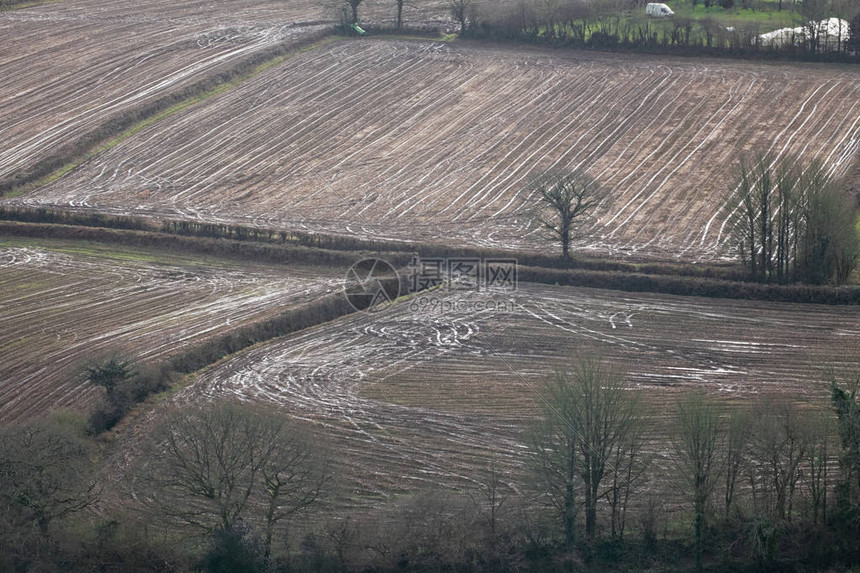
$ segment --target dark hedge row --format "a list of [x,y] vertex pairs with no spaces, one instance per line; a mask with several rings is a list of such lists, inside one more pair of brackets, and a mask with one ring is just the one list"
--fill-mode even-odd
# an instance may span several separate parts
[[131,378],[123,381],[89,415],[89,430],[94,434],[100,434],[113,428],[137,404],[143,401],[150,395],[166,390],[172,382],[181,376],[206,367],[229,355],[259,343],[330,321],[355,311],[340,293],[306,305],[285,311],[274,317],[249,325],[238,328],[233,331],[197,345],[178,354],[161,363],[143,368]]
[[292,333],[333,320],[342,316],[356,312],[342,293],[337,293],[310,304],[289,310],[274,317],[254,324],[239,328],[227,334],[220,336],[181,353],[168,361],[172,370],[179,373],[191,373],[216,362],[225,357],[255,344]]
[[528,282],[598,288],[634,292],[649,292],[687,296],[757,300],[778,302],[811,303],[834,305],[860,305],[860,287],[835,287],[811,285],[785,285],[730,281],[699,277],[686,277],[605,271],[581,270],[563,270],[528,267],[519,267],[518,272],[519,282]]
[[[368,253],[326,250],[302,246],[259,243],[201,237],[179,236],[170,234],[133,230],[49,224],[8,222],[0,221],[0,236],[11,236],[68,240],[82,240],[114,245],[137,247],[234,259],[279,264],[297,264],[332,267],[346,269]],[[396,265],[406,265],[411,257],[403,253],[382,253],[382,257]]]
[[5,205],[0,205],[0,220],[68,225],[76,225],[90,227],[100,227],[120,229],[148,230],[152,231],[157,230],[156,226],[143,218],[118,215],[111,215],[87,211],[62,210],[43,207],[29,207]]
[[[839,305],[860,304],[860,287],[835,287],[812,285],[782,285],[726,280],[732,272],[710,274],[710,269],[703,267],[699,274],[683,274],[696,266],[617,263],[598,261],[587,266],[578,261],[573,261],[574,268],[555,268],[537,266],[527,263],[558,260],[537,256],[519,258],[519,280],[523,282],[580,286],[638,292],[651,292],[677,295]],[[398,267],[409,265],[413,252],[342,251],[295,245],[176,235],[132,230],[0,221],[0,236],[6,235],[42,238],[87,240],[101,243],[143,247],[279,264],[302,264],[347,268],[365,256],[378,256]],[[512,252],[445,248],[441,246],[418,249],[422,257],[444,256],[474,256],[511,258]],[[647,272],[642,269],[664,272]]]
[[[572,17],[567,21],[557,21],[555,34],[546,34],[545,22],[515,14],[482,20],[467,29],[463,36],[471,39],[496,41],[502,43],[524,43],[562,48],[693,57],[726,57],[735,59],[847,63],[860,63],[860,51],[857,43],[845,38],[837,51],[813,49],[806,42],[788,43],[783,46],[764,46],[759,35],[762,31],[753,23],[729,34],[721,27],[708,38],[708,33],[698,30],[691,32],[702,24],[686,18],[675,18],[622,25],[626,20],[624,16],[614,11],[583,18]],[[860,27],[860,14],[851,23],[852,27]]]
[[636,263],[584,257],[577,257],[567,260],[555,255],[542,255],[531,252],[447,246],[443,244],[359,239],[355,237],[331,235],[182,220],[167,220],[160,224],[141,217],[102,214],[89,212],[13,206],[0,206],[0,220],[30,222],[155,231],[185,236],[202,237],[277,244],[289,244],[335,251],[361,251],[417,254],[425,258],[445,257],[514,258],[523,266],[571,269],[580,269],[702,277],[741,281],[746,278],[744,270],[737,265],[700,265],[679,263],[651,262]]

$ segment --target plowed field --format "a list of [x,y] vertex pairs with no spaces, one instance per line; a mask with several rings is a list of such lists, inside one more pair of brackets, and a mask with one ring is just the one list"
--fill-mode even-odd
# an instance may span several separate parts
[[[324,2],[309,0],[274,1],[184,2],[109,0],[71,0],[0,13],[0,32],[5,46],[0,55],[0,135],[5,143],[0,150],[0,182],[24,174],[38,162],[75,143],[116,117],[224,71],[260,51],[283,43],[290,44],[326,30],[338,19],[338,13]],[[404,9],[404,21],[416,24],[443,20],[439,1],[417,7],[409,6]],[[372,21],[390,21],[394,16],[393,4],[369,1],[361,13]]]
[[336,287],[337,279],[320,269],[267,268],[152,252],[85,244],[4,240],[0,242],[0,417],[4,422],[61,408],[85,409],[98,393],[79,374],[85,360],[114,351],[143,361],[161,358],[247,323],[312,300]]
[[[175,399],[180,402],[208,401],[226,397],[274,403],[302,419],[325,429],[339,463],[339,479],[347,486],[341,503],[356,504],[427,486],[466,487],[484,473],[494,455],[513,488],[523,487],[525,441],[522,433],[541,405],[541,382],[579,354],[597,353],[628,372],[629,386],[643,389],[653,422],[651,435],[656,453],[665,452],[665,420],[679,391],[696,385],[731,400],[748,401],[760,393],[771,392],[816,403],[826,403],[829,391],[821,373],[824,366],[856,369],[860,364],[853,352],[860,344],[860,309],[627,294],[609,291],[522,285],[514,297],[471,293],[441,294],[436,307],[426,298],[404,303],[377,314],[358,313],[240,354],[205,372]],[[442,301],[457,302],[458,310],[442,312]]]
[[584,169],[612,192],[597,211],[597,221],[579,246],[603,253],[703,260],[721,256],[725,240],[721,199],[730,181],[734,160],[753,149],[821,158],[836,175],[847,172],[860,144],[860,74],[852,67],[791,65],[503,49],[468,44],[392,41],[345,41],[299,56],[222,95],[156,124],[24,199],[31,204],[72,205],[106,211],[133,212],[402,239],[440,240],[469,245],[535,247],[543,243],[533,223],[534,196],[525,188],[529,179],[548,168]]

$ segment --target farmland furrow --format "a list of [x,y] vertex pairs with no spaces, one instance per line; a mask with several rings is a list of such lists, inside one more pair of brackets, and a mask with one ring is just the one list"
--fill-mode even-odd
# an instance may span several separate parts
[[0,418],[11,420],[58,408],[84,409],[100,394],[79,375],[83,361],[111,352],[120,352],[141,360],[157,360],[217,334],[279,312],[293,305],[312,300],[334,288],[336,279],[300,270],[273,271],[251,266],[246,269],[221,265],[204,266],[205,261],[166,263],[106,258],[97,254],[69,254],[45,248],[1,247],[0,252],[0,282],[2,289],[0,312]]
[[690,61],[590,53],[543,57],[537,51],[488,48],[471,45],[394,41],[344,41],[301,55],[220,96],[149,127],[53,183],[15,201],[33,205],[85,204],[98,211],[198,218],[202,220],[405,240],[438,240],[472,246],[536,248],[544,244],[532,213],[534,198],[527,181],[548,168],[583,169],[612,191],[596,212],[590,234],[575,245],[599,253],[708,261],[725,256],[723,199],[738,154],[761,150],[818,157],[839,175],[854,161],[860,142],[860,76],[851,68]]

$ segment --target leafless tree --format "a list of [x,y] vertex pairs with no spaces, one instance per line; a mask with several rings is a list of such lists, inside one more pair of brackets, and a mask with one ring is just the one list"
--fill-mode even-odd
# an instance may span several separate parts
[[450,14],[460,25],[460,34],[466,33],[473,22],[475,9],[471,0],[447,0]]
[[583,172],[563,173],[550,172],[534,180],[531,185],[537,193],[542,212],[538,217],[540,224],[557,240],[561,242],[563,258],[569,258],[570,241],[576,237],[583,221],[587,219],[605,194],[599,185],[590,177]]
[[405,0],[396,0],[397,15],[396,16],[396,26],[399,30],[402,26],[402,16]]
[[800,232],[797,251],[797,274],[805,281],[818,284],[830,282],[836,284],[846,283],[856,267],[860,253],[860,242],[856,228],[858,209],[856,199],[849,197],[842,182],[833,179],[822,164],[814,161],[805,170],[799,182],[801,189],[800,198],[797,202]]
[[349,24],[357,24],[359,19],[358,16],[358,8],[363,0],[345,0],[345,5],[349,7],[350,11],[350,15]]
[[597,502],[605,494],[601,489],[619,449],[640,421],[640,410],[638,396],[630,392],[624,382],[624,377],[593,357],[583,357],[570,370],[558,372],[552,380],[546,384],[543,396],[545,401],[544,414],[533,441],[539,476],[543,478],[544,492],[560,513],[567,545],[573,545],[574,537],[576,500],[574,496],[577,480],[582,479],[585,511],[586,535],[594,539],[597,529]]
[[499,539],[502,534],[502,522],[509,497],[505,491],[505,485],[502,481],[500,472],[495,457],[491,461],[489,472],[483,483],[480,494],[469,496],[486,532],[486,546],[489,552],[490,559],[496,561],[499,557]]
[[832,0],[804,0],[799,6],[799,10],[803,18],[803,22],[802,26],[809,53],[815,53],[821,49],[827,41],[827,38],[821,38],[822,33],[827,34],[826,27],[821,27],[820,22],[828,17],[832,8]]
[[325,464],[314,453],[314,447],[309,439],[284,425],[284,421],[271,418],[267,420],[266,437],[272,437],[274,444],[270,454],[264,456],[264,461],[260,467],[265,503],[265,528],[263,541],[266,559],[270,556],[274,531],[279,524],[286,522],[294,516],[306,510],[317,501],[329,477]]
[[467,498],[450,494],[434,488],[401,498],[377,513],[364,529],[369,532],[367,545],[374,558],[374,568],[393,569],[401,562],[406,561],[412,569],[442,571],[444,563],[460,563],[465,561],[468,553],[475,549],[475,518],[473,505]]
[[817,412],[811,416],[809,427],[810,431],[810,442],[807,452],[807,456],[802,473],[802,479],[808,488],[812,507],[812,524],[827,523],[827,492],[830,484],[828,466],[832,452],[831,436],[836,434],[836,423],[830,411],[827,412]]
[[740,257],[754,279],[763,282],[775,279],[779,281],[798,280],[815,283],[833,282],[837,284],[845,283],[856,265],[860,251],[855,225],[857,209],[840,184],[832,179],[822,163],[814,161],[804,167],[797,158],[785,157],[777,160],[766,154],[757,156],[751,164],[741,159],[726,206],[729,226],[734,234]]
[[572,392],[564,381],[557,378],[554,383],[548,383],[545,394],[546,403],[543,416],[533,431],[531,446],[533,451],[534,467],[538,480],[539,496],[547,500],[548,505],[555,509],[561,521],[566,547],[574,546],[576,535],[576,521],[577,491],[579,485],[577,445],[578,439],[569,420],[574,414],[570,405]]
[[734,409],[729,413],[726,429],[724,473],[725,477],[724,502],[725,518],[730,518],[732,505],[735,500],[735,495],[738,483],[743,473],[749,450],[751,418],[748,412],[742,409]]
[[673,460],[677,476],[686,495],[692,501],[694,510],[695,547],[696,570],[702,570],[702,541],[709,503],[720,474],[720,453],[723,430],[721,419],[721,408],[701,391],[692,391],[682,398],[677,407],[677,425],[673,445]]
[[326,479],[326,472],[308,438],[301,435],[290,420],[259,407],[224,402],[206,407],[178,409],[170,413],[154,434],[144,478],[153,486],[153,498],[166,516],[208,532],[217,530],[230,531],[237,520],[252,524],[258,523],[264,534],[265,552],[269,555],[276,526],[315,502]]
[[795,495],[802,465],[807,456],[810,445],[810,420],[796,405],[785,399],[765,396],[756,404],[754,425],[751,444],[751,462],[748,472],[755,505],[759,514],[772,522],[791,521]]
[[12,530],[35,530],[43,537],[48,537],[52,523],[69,515],[87,508],[97,499],[99,492],[94,477],[94,447],[83,435],[84,429],[72,419],[61,417],[36,420],[22,425],[3,427],[0,431],[0,511],[6,518],[2,521]]
[[634,419],[627,434],[623,440],[619,440],[615,447],[611,467],[611,482],[606,493],[611,509],[611,533],[613,537],[624,539],[628,511],[633,491],[646,480],[651,458],[645,454],[643,447],[645,442],[643,434],[645,430],[639,404],[637,404]]

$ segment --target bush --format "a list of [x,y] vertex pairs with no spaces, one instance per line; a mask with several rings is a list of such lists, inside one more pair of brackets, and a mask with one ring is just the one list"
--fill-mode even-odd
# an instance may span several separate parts
[[263,555],[263,547],[259,537],[254,534],[250,527],[242,523],[238,523],[229,530],[217,530],[213,533],[211,546],[202,561],[202,569],[209,573],[253,573],[266,571],[266,564]]

